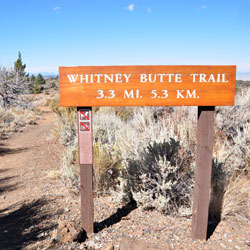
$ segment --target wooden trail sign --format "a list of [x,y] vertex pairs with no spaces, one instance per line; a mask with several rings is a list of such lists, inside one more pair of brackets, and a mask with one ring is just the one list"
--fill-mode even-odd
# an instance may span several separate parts
[[60,97],[60,105],[77,107],[79,150],[81,202],[82,227],[88,233],[94,233],[93,179],[92,181],[93,167],[93,148],[92,143],[93,139],[92,116],[92,106],[198,106],[197,144],[195,178],[193,210],[192,225],[192,237],[205,240],[207,237],[208,215],[212,163],[214,128],[214,106],[234,105],[235,86],[236,78],[236,66],[80,66],[76,67],[59,67]]
[[81,66],[77,67],[59,67],[60,87],[60,105],[63,106],[163,106],[215,106],[234,105],[235,78],[236,72],[236,66]]

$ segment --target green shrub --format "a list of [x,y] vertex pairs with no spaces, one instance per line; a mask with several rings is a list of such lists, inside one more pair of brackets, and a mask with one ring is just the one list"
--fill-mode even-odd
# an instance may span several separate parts
[[172,138],[168,141],[161,143],[154,142],[145,147],[140,156],[139,159],[130,159],[128,163],[126,179],[124,180],[126,183],[125,188],[126,186],[124,197],[129,197],[135,200],[137,204],[145,209],[156,209],[164,214],[177,213],[180,208],[190,208],[193,182],[192,177],[192,170],[185,171],[185,158],[183,159],[179,152],[180,143]]
[[38,85],[44,85],[45,84],[45,80],[41,74],[38,74],[35,80],[35,84]]
[[43,88],[43,87],[35,83],[34,83],[33,87],[30,92],[32,94],[40,94],[42,92]]
[[57,88],[57,85],[55,81],[52,81],[51,84],[51,88]]
[[33,84],[35,82],[36,78],[32,73],[32,77],[31,75],[30,80]]

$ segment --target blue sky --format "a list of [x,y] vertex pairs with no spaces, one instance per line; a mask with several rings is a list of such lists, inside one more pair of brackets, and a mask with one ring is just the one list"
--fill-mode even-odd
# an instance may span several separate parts
[[250,72],[250,0],[122,0],[0,0],[0,26],[1,30],[0,49],[0,66],[12,67],[19,50],[22,54],[23,62],[27,64],[27,69],[30,73],[41,72],[57,72],[59,66],[98,65],[179,65],[191,64],[232,65],[236,64],[238,72]]

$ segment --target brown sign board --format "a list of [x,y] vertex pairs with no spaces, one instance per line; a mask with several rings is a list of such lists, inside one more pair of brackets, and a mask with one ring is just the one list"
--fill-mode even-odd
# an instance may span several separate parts
[[60,106],[75,106],[79,107],[88,106],[183,106],[221,106],[234,105],[236,74],[236,66],[160,66],[88,66],[66,67],[59,67],[60,97]]

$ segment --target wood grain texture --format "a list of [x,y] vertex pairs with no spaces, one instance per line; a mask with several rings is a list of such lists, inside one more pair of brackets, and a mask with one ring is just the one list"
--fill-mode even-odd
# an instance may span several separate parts
[[198,107],[198,113],[197,136],[197,147],[196,158],[195,177],[195,181],[193,199],[193,205],[192,228],[192,237],[196,239],[206,240],[207,236],[208,218],[209,201],[211,180],[212,162],[213,149],[214,135],[214,113],[215,107]]
[[93,190],[93,181],[92,177],[93,173],[93,164],[80,164],[80,183],[81,203],[81,225],[84,230],[88,233],[90,233],[90,234],[94,232],[94,211]]
[[[215,106],[234,105],[235,86],[236,76],[236,66],[79,66],[77,67],[59,67],[60,97],[60,105],[63,106],[150,106]],[[108,75],[123,74],[131,75],[127,83],[125,77],[121,77],[123,82],[118,82],[114,76],[113,82],[106,81],[100,77],[100,83],[93,79],[93,83],[82,81],[80,79],[80,75],[84,76],[89,75],[94,75],[97,74]],[[189,74],[206,74],[206,81],[208,81],[211,74],[215,77],[220,73],[220,79],[224,73],[226,78],[226,82],[213,82],[210,78],[210,82],[198,82],[198,75],[195,83]],[[173,76],[170,83],[169,78],[165,76],[162,83],[158,74],[181,74],[181,78],[182,82],[175,82]],[[141,82],[140,74],[152,74],[152,80],[155,73],[157,77],[155,82]],[[132,89],[135,95],[136,90],[139,90],[139,98],[124,98],[124,92],[126,89],[129,93]],[[97,98],[98,95],[97,90],[103,90],[105,94],[106,98]],[[70,82],[68,75],[78,75],[76,82]],[[161,90],[168,90],[168,98],[162,98]],[[114,90],[115,97],[110,99],[107,90]],[[196,92],[196,97],[194,98],[187,95],[187,89],[191,94],[194,89]],[[181,90],[185,98],[177,98],[177,90]],[[153,98],[152,90],[157,90],[158,98]]]

